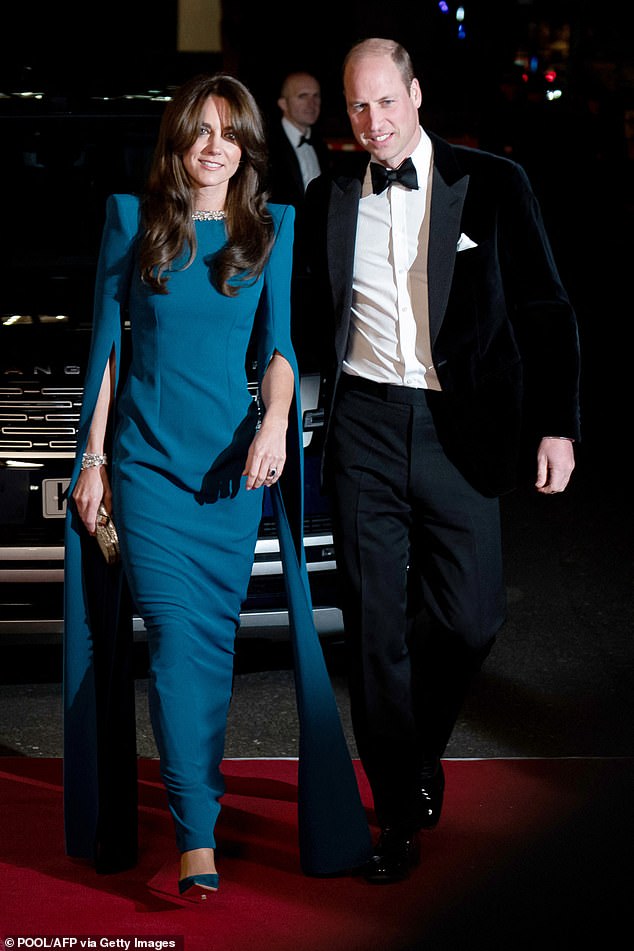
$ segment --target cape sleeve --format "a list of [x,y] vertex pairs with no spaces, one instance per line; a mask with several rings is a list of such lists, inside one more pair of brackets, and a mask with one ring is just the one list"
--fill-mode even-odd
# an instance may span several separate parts
[[95,289],[93,331],[86,375],[76,458],[70,484],[65,530],[63,702],[64,710],[64,823],[67,855],[93,859],[98,871],[116,871],[135,864],[137,848],[136,751],[133,674],[130,669],[132,636],[131,613],[123,570],[118,566],[107,566],[93,539],[86,534],[70,497],[78,475],[105,367],[112,352],[116,352],[117,380],[121,366],[122,318],[126,304],[138,225],[139,203],[133,196],[123,195],[108,197]]
[[270,205],[270,209],[276,221],[277,238],[266,270],[263,300],[264,312],[259,340],[258,366],[262,375],[275,349],[291,363],[295,377],[295,394],[289,417],[286,463],[282,479],[270,489],[277,526],[289,612],[290,632],[294,658],[295,684],[300,733],[298,787],[298,823],[301,867],[306,874],[321,875],[335,874],[361,865],[371,854],[371,842],[368,824],[321,646],[313,620],[312,603],[303,544],[303,450],[299,374],[290,336],[290,286],[294,213],[291,207]]

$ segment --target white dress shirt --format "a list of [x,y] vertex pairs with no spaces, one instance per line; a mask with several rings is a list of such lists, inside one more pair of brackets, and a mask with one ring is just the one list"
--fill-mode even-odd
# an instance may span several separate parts
[[[287,136],[295,151],[299,164],[304,184],[305,190],[310,181],[320,175],[321,171],[316,152],[310,141],[306,141],[300,147],[299,143],[302,138],[302,133],[290,122],[284,117],[282,117],[282,125]],[[310,129],[306,138],[310,140]]]
[[432,162],[432,147],[430,139],[421,127],[421,138],[411,157],[417,172],[419,189],[411,190],[397,183],[392,184],[379,195],[373,193],[369,166],[364,180],[359,208],[354,265],[351,325],[347,355],[343,365],[344,372],[376,381],[417,388],[441,389],[432,361],[429,326],[427,258]]

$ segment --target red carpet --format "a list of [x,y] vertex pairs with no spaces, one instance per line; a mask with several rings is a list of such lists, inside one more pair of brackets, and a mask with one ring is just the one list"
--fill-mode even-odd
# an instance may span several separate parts
[[[64,856],[60,761],[4,757],[0,761],[1,846],[0,851],[0,942],[10,936],[38,937],[38,942],[15,941],[14,947],[136,948],[149,947],[187,951],[442,951],[482,949],[573,949],[582,938],[600,940],[603,947],[616,947],[628,919],[632,847],[633,759],[577,759],[446,761],[447,799],[439,827],[422,835],[422,863],[407,882],[389,886],[371,886],[358,877],[308,879],[299,869],[296,840],[296,760],[226,760],[227,791],[218,827],[220,891],[203,906],[186,906],[175,897],[177,868],[172,829],[156,761],[140,761],[141,857],[137,869],[115,876],[99,876],[87,865]],[[369,804],[368,787],[359,767],[359,780],[365,805]],[[165,885],[174,897],[155,891]],[[76,937],[75,945],[58,939]]]

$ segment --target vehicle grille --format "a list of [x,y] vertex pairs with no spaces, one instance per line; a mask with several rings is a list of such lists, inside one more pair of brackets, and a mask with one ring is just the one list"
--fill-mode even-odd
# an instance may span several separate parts
[[36,381],[0,386],[0,455],[30,456],[43,454],[61,457],[73,457],[76,451],[79,422],[83,391],[83,387],[63,386],[46,386]]
[[[84,389],[80,386],[48,385],[36,380],[15,382],[0,386],[0,458],[25,459],[74,459],[76,452],[81,408]],[[306,512],[304,523],[304,536],[327,534],[331,532],[331,520],[328,514]],[[21,544],[44,544],[51,531],[50,526],[23,525],[19,529]],[[257,535],[262,539],[272,539],[277,536],[275,518],[264,515]],[[249,391],[254,400],[258,399],[258,383],[249,382]],[[3,527],[1,534],[8,532],[13,542],[17,530],[15,526]]]
[[[328,514],[320,513],[316,514],[306,513],[304,519],[304,536],[328,534],[332,532],[332,519]],[[277,537],[275,518],[265,516],[261,521],[258,533],[258,537],[262,539],[269,539]]]
[[[52,454],[65,457],[75,456],[78,432],[83,395],[83,387],[59,386],[45,386],[36,381],[0,387],[0,454]],[[249,390],[253,398],[257,400],[258,386],[254,383],[249,383]]]

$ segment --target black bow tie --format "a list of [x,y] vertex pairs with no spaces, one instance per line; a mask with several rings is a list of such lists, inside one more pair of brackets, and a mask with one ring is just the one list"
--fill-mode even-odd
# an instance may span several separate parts
[[375,194],[379,194],[394,182],[398,182],[410,189],[418,189],[417,173],[411,158],[407,158],[397,169],[388,169],[384,166],[373,162],[370,166],[373,190]]
[[310,144],[310,138],[303,135],[302,135],[298,143],[297,148],[301,147],[304,144]]

